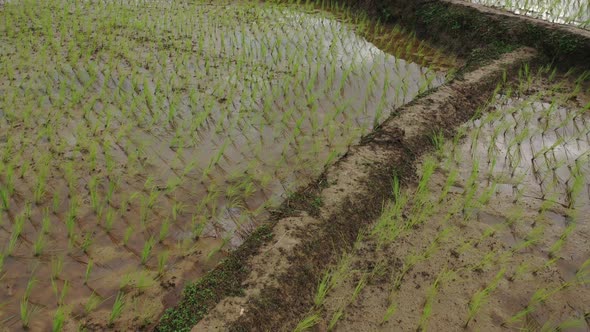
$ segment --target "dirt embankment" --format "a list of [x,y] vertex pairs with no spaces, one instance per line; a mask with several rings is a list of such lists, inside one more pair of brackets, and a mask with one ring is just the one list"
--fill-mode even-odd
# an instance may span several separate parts
[[[313,305],[304,317],[313,317],[314,331],[451,331],[455,330],[476,331],[518,330],[527,331],[587,331],[590,327],[590,292],[588,275],[590,226],[587,216],[590,211],[589,190],[572,190],[574,182],[582,189],[590,173],[587,161],[589,148],[587,105],[590,100],[588,84],[576,83],[568,77],[552,79],[541,70],[524,84],[509,84],[490,105],[489,112],[461,127],[455,139],[439,145],[435,152],[426,154],[419,166],[420,184],[394,193],[395,202],[385,207],[383,214],[354,246],[322,279],[326,285],[324,294],[319,286]],[[509,144],[517,137],[526,137],[521,144]],[[539,161],[545,150],[552,158]],[[510,89],[518,91],[509,97]]]
[[[514,73],[522,63],[534,59],[533,50],[510,52],[522,45],[533,46],[538,52],[537,57],[556,61],[560,65],[576,65],[587,68],[590,51],[590,32],[546,22],[460,1],[396,0],[347,0],[351,6],[366,11],[372,16],[416,30],[419,36],[460,55],[472,61],[463,78],[403,108],[378,130],[365,139],[314,184],[290,198],[259,236],[254,236],[252,242],[257,244],[237,251],[209,275],[187,289],[181,303],[166,313],[157,330],[172,331],[189,326],[205,317],[193,330],[197,331],[216,330],[277,330],[292,327],[312,302],[316,285],[326,265],[335,259],[353,243],[360,229],[379,215],[383,200],[389,196],[394,173],[404,181],[411,181],[415,173],[413,169],[416,160],[431,144],[429,137],[433,130],[442,129],[450,135],[453,128],[469,119],[478,106],[488,99],[505,68]],[[477,67],[485,60],[497,58],[503,54],[500,60],[469,73],[470,69]]]
[[333,166],[327,170],[319,188],[323,187],[312,201],[322,205],[319,210],[310,208],[294,209],[289,216],[279,220],[274,228],[274,238],[260,248],[247,264],[252,269],[242,284],[245,296],[224,298],[192,331],[212,331],[223,330],[246,331],[278,331],[292,328],[313,301],[315,286],[326,266],[337,258],[339,254],[353,243],[360,229],[379,215],[383,201],[390,197],[392,176],[396,174],[403,181],[413,181],[415,163],[418,157],[430,147],[430,136],[434,130],[442,130],[447,134],[452,134],[453,128],[469,119],[478,108],[491,96],[498,81],[506,70],[512,74],[524,63],[533,60],[537,53],[531,49],[521,49],[507,55],[487,66],[466,74],[463,80],[458,80],[399,110],[397,116],[393,117]]

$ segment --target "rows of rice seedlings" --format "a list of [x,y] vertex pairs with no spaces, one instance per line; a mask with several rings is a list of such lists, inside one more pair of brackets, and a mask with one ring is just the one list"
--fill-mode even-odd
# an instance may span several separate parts
[[[365,17],[349,17],[347,24],[325,18],[323,13],[303,14],[290,7],[269,4],[192,1],[46,1],[24,0],[8,2],[0,8],[0,239],[0,278],[10,291],[0,294],[0,322],[11,329],[31,327],[44,330],[51,325],[64,329],[64,322],[111,327],[121,321],[146,326],[162,309],[158,296],[167,288],[192,276],[184,271],[204,271],[204,261],[217,259],[222,251],[241,242],[267,208],[313,177],[389,114],[391,110],[445,80],[444,74],[384,53],[354,33],[353,28],[389,33],[368,23]],[[441,56],[395,27],[390,47],[415,59]],[[153,301],[141,301],[141,293]]]
[[490,6],[502,8],[520,15],[525,15],[545,20],[556,23],[574,25],[586,29],[590,29],[590,3],[586,0],[469,0],[470,2]]
[[589,72],[574,77],[573,71],[558,80],[556,71],[546,67],[534,72],[527,65],[520,71],[518,83],[509,85],[491,101],[491,111],[461,127],[455,139],[445,143],[439,133],[433,133],[433,138],[437,151],[422,162],[420,180],[415,187],[402,191],[398,181],[394,181],[392,202],[385,207],[382,215],[368,232],[357,241],[352,252],[326,273],[317,288],[315,304],[295,329],[301,331],[321,323],[331,331],[350,324],[349,329],[390,330],[452,330],[459,329],[488,330],[502,327],[532,331],[587,327],[590,298],[590,253],[587,243],[590,207],[590,96]]

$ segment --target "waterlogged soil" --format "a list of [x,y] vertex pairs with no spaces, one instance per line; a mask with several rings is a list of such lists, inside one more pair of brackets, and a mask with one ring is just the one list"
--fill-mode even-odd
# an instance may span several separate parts
[[[535,58],[536,51],[524,48],[506,55],[489,65],[468,73],[464,77],[399,110],[399,114],[391,118],[378,130],[364,139],[361,145],[353,147],[346,156],[329,168],[314,188],[310,188],[308,206],[301,206],[286,217],[279,220],[273,230],[274,238],[261,247],[255,256],[248,260],[248,275],[241,283],[241,294],[231,294],[223,299],[194,327],[193,331],[249,330],[292,330],[314,299],[314,287],[320,279],[327,265],[355,240],[358,232],[380,215],[383,202],[391,194],[392,174],[398,174],[405,182],[412,178],[416,158],[429,148],[428,139],[433,127],[449,130],[465,122],[474,113],[477,106],[483,104],[492,95],[497,81],[501,79],[503,72],[515,73],[522,64]],[[181,303],[173,315],[168,315],[162,324],[167,331],[187,327],[176,322],[199,309],[186,300]],[[317,323],[317,316],[313,315],[303,322],[309,323]],[[317,212],[312,208],[317,201],[322,203]]]
[[[401,57],[387,54],[353,32],[360,22],[341,23],[320,12],[308,13],[262,4],[223,4],[151,2],[149,6],[117,2],[98,5],[60,1],[39,4],[27,1],[5,3],[0,10],[0,61],[6,65],[0,70],[0,133],[2,200],[0,215],[0,243],[5,244],[0,261],[0,324],[11,331],[21,329],[22,303],[31,311],[31,330],[48,330],[58,307],[66,312],[67,331],[83,326],[93,329],[136,329],[151,325],[164,308],[167,294],[178,294],[183,285],[210,270],[230,249],[236,247],[267,214],[267,208],[277,205],[286,195],[315,178],[329,164],[395,109],[420,93],[445,82],[445,72],[454,60],[397,29],[381,33],[389,35],[388,50]],[[122,314],[111,314],[118,293],[124,297]],[[415,63],[432,63],[432,69]]]
[[501,8],[505,9],[519,15],[523,15],[541,19],[551,22],[561,24],[566,24],[586,29],[590,29],[590,3],[585,0],[563,0],[559,1],[545,0],[468,0],[472,3]]
[[590,184],[590,91],[587,83],[576,88],[571,79],[550,80],[545,76],[535,78],[499,95],[488,113],[462,127],[456,141],[443,144],[436,154],[426,157],[420,167],[427,194],[420,196],[421,186],[410,187],[397,196],[402,208],[387,207],[373,229],[355,244],[355,249],[327,273],[325,300],[317,300],[307,317],[316,331],[407,331],[424,330],[447,331],[464,329],[472,331],[517,330],[535,331],[544,330],[588,331],[590,327],[590,269],[590,218]]

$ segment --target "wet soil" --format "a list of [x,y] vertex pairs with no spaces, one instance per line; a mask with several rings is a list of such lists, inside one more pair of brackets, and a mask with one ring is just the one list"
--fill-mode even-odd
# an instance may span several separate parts
[[[304,317],[312,302],[313,290],[321,278],[322,267],[331,261],[331,257],[339,257],[343,246],[334,245],[327,250],[323,241],[331,244],[353,238],[358,228],[341,231],[345,220],[357,225],[370,222],[370,218],[358,220],[357,216],[365,213],[368,203],[374,196],[369,192],[363,192],[363,187],[367,182],[366,178],[356,178],[355,168],[370,172],[371,159],[376,157],[365,156],[360,160],[343,167],[340,181],[346,185],[342,187],[336,186],[332,192],[337,198],[325,200],[337,203],[344,201],[337,210],[346,212],[340,217],[332,216],[335,224],[330,228],[339,235],[336,241],[327,229],[323,236],[317,235],[323,228],[315,226],[307,233],[307,224],[301,225],[290,218],[292,228],[280,228],[280,239],[290,236],[296,238],[287,240],[290,251],[268,254],[270,263],[265,267],[263,258],[252,258],[259,263],[258,276],[272,270],[272,278],[262,278],[271,286],[257,285],[252,286],[252,279],[244,284],[248,297],[234,297],[223,300],[194,330],[290,330]],[[475,56],[476,62],[481,62],[483,53],[488,60],[508,51],[516,44],[525,44],[538,47],[546,57],[559,59],[559,66],[575,63],[586,67],[590,40],[586,34],[574,28],[528,19],[498,10],[457,1],[388,1],[384,2],[362,1],[351,1],[350,3],[386,20],[400,21],[417,28],[421,36],[426,36],[440,45],[444,45],[464,55]],[[398,165],[398,170],[390,169],[380,172],[373,170],[374,174],[382,174],[369,184],[379,191],[384,183],[390,183],[383,174],[394,173],[402,175],[402,180],[409,181],[413,178],[411,170],[413,159],[401,158],[391,164]],[[396,128],[382,135],[379,130],[362,142],[371,145],[382,140],[384,146],[401,144],[405,130]],[[429,145],[428,134],[423,134],[415,145],[407,145],[402,154],[418,155]],[[442,121],[436,115],[424,120],[405,123],[411,131],[414,124],[422,129],[432,127],[432,122]],[[503,222],[503,218],[490,213],[482,213],[477,215],[484,223],[498,224]],[[273,264],[283,265],[280,260],[287,260],[292,266],[287,273],[278,276]],[[482,92],[494,90],[491,86],[486,89],[481,89],[463,100],[464,105],[478,98]],[[347,200],[344,194],[338,196],[339,192],[349,193],[351,188],[360,188],[355,200]],[[461,106],[446,104],[438,108],[455,112],[466,112]],[[305,212],[303,217],[309,225],[317,225],[324,217],[309,218],[310,214]],[[525,320],[533,326],[539,322],[527,316]],[[294,250],[290,247],[308,237],[313,240],[298,244]],[[513,236],[502,236],[509,243],[517,241]],[[388,153],[386,149],[377,151],[378,155],[386,157]],[[320,251],[322,257],[313,256],[315,252],[309,248]],[[376,193],[383,199],[388,196],[384,193]],[[461,187],[451,189],[460,193]],[[357,286],[363,278],[359,277],[356,281]],[[436,104],[442,100],[430,99]],[[320,324],[320,330],[328,326]],[[355,154],[354,147],[349,154]],[[273,245],[266,245],[271,251]],[[434,130],[442,128],[434,125]],[[442,127],[449,130],[453,126]],[[365,315],[375,315],[365,311]],[[324,323],[328,317],[322,316]],[[350,157],[346,155],[343,162]]]
[[[499,96],[488,113],[462,127],[458,146],[450,142],[425,160],[436,158],[436,169],[428,182],[429,202],[432,212],[426,215],[423,222],[399,232],[395,241],[381,240],[386,228],[403,224],[416,216],[418,186],[410,186],[407,190],[408,204],[400,215],[386,215],[368,235],[357,243],[351,255],[345,257],[332,271],[345,271],[329,290],[325,302],[307,313],[319,312],[319,318],[312,330],[357,331],[474,330],[523,330],[530,331],[549,330],[588,331],[590,327],[587,317],[590,307],[587,264],[590,256],[588,245],[590,226],[588,216],[590,204],[588,181],[590,174],[589,118],[590,85],[584,83],[580,92],[569,78],[563,81],[537,77],[525,86],[513,87],[517,92]],[[473,189],[476,202],[467,203],[466,197],[471,195]],[[526,132],[521,144],[512,143]],[[474,304],[478,295],[483,300],[481,305]],[[537,158],[546,152],[548,157],[542,161]],[[474,165],[480,165],[480,170],[474,175]],[[472,316],[469,308],[478,307]],[[579,186],[573,184],[579,178]]]
[[[19,330],[19,309],[27,284],[32,283],[34,292],[27,301],[35,310],[30,329],[47,330],[58,307],[67,307],[71,317],[67,330],[80,325],[92,329],[146,329],[178,297],[183,286],[210,271],[231,250],[240,245],[283,199],[318,177],[321,172],[394,110],[423,92],[444,82],[446,69],[455,60],[436,54],[437,50],[399,30],[379,32],[388,35],[389,51],[409,59],[405,60],[385,52],[354,33],[356,22],[343,23],[322,12],[302,13],[293,8],[259,4],[198,4],[154,2],[142,8],[123,3],[95,7],[56,1],[20,10],[18,3],[5,4],[1,12],[6,18],[0,26],[0,58],[5,65],[0,82],[0,148],[2,152],[2,193],[8,196],[0,214],[0,243],[9,245],[14,237],[14,248],[4,250],[0,276],[4,287],[0,292],[0,322],[12,330]],[[118,294],[125,294],[125,309],[114,325],[107,322]],[[15,225],[22,219],[24,229],[15,237]],[[175,26],[167,26],[167,19],[173,15]],[[19,57],[25,48],[30,57]],[[423,67],[431,60],[434,68]],[[227,17],[223,22],[211,18]]]
[[[225,298],[192,331],[216,330],[288,330],[293,328],[312,300],[314,287],[325,267],[354,242],[360,229],[379,216],[380,207],[390,194],[393,174],[397,174],[404,181],[411,181],[414,173],[412,166],[417,157],[429,147],[429,136],[436,128],[448,130],[467,120],[492,91],[496,81],[504,70],[512,73],[524,62],[533,59],[535,53],[531,50],[521,50],[503,58],[492,65],[468,74],[464,80],[452,83],[402,109],[359,146],[353,148],[335,165],[327,170],[325,178],[327,185],[318,198],[322,203],[319,215],[314,217],[305,211],[277,222],[274,240],[263,246],[257,255],[247,262],[252,271],[243,283],[245,296]],[[474,93],[476,91],[489,91],[488,94]]]

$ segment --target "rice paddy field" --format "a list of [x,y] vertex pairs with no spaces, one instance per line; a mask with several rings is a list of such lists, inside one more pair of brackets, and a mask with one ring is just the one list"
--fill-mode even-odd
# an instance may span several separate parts
[[442,134],[433,133],[432,138],[437,150],[421,159],[417,184],[404,190],[395,179],[391,203],[386,205],[380,218],[355,241],[353,250],[327,271],[317,287],[313,306],[295,328],[300,331],[319,325],[321,330],[348,331],[472,330],[477,331],[513,330],[526,331],[585,331],[589,330],[590,268],[589,235],[590,177],[590,87],[587,80],[589,73],[559,77],[548,66],[531,73],[525,66],[518,81],[505,87],[486,106],[487,111],[458,129],[458,136],[446,141]]
[[590,3],[585,0],[469,0],[473,3],[505,9],[516,14],[529,16],[561,24],[566,24],[576,26],[585,29],[590,29]]
[[[257,230],[293,209],[288,203],[301,197],[356,147],[405,107],[462,76],[466,61],[444,45],[421,37],[411,28],[373,18],[366,13],[337,3],[179,0],[94,0],[86,1],[0,0],[0,331],[188,331],[217,303],[197,303],[188,316],[175,316],[174,307],[191,293],[182,290],[205,279],[233,258]],[[379,181],[392,182],[392,192],[383,203],[368,207],[382,216],[368,221],[349,250],[321,267],[321,280],[308,280],[313,299],[296,322],[284,323],[283,330],[351,331],[527,329],[531,331],[590,329],[590,223],[590,73],[584,68],[561,68],[545,63],[523,64],[517,72],[505,72],[490,100],[471,112],[477,114],[450,136],[451,129],[429,131],[428,142],[435,150],[416,157],[418,180],[408,181],[393,176]],[[584,29],[589,28],[588,2],[572,1],[473,2]],[[316,217],[330,201],[316,195],[309,203]],[[225,275],[241,292],[250,294],[244,280]],[[246,260],[237,269],[249,272]],[[242,307],[239,317],[252,314]]]
[[1,9],[0,41],[1,77],[0,121],[1,145],[0,279],[5,288],[0,296],[0,323],[10,329],[48,330],[79,319],[86,326],[148,326],[163,309],[161,303],[167,289],[198,277],[230,250],[240,245],[263,217],[286,196],[319,175],[323,169],[389,115],[392,109],[443,83],[455,60],[398,28],[389,28],[384,43],[392,53],[384,52],[361,37],[362,33],[384,34],[383,27],[372,24],[365,18],[341,12],[340,19],[321,11],[300,11],[291,6],[242,2],[215,3],[175,1],[24,1],[7,2]]

